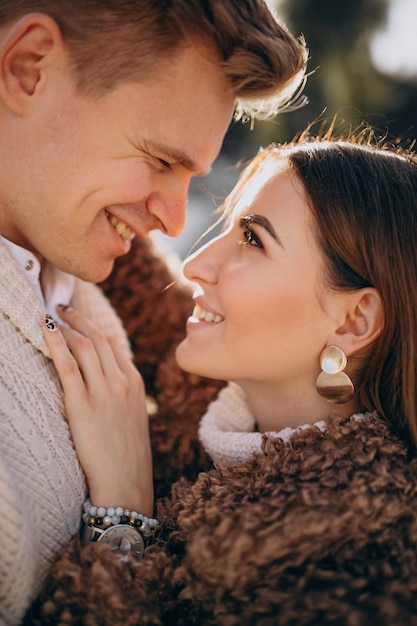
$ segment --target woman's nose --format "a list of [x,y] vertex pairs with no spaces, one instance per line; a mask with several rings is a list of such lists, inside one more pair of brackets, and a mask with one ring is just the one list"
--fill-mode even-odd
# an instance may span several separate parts
[[191,281],[198,282],[203,282],[213,284],[217,282],[221,264],[220,254],[221,250],[221,244],[222,236],[219,236],[206,244],[201,248],[186,259],[183,264],[183,272],[185,277]]

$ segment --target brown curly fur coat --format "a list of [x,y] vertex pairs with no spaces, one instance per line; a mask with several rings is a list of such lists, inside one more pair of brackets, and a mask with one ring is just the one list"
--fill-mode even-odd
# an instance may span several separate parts
[[337,417],[324,433],[314,428],[298,432],[288,443],[264,438],[262,455],[254,456],[245,464],[213,469],[196,442],[196,425],[208,401],[218,392],[219,384],[181,373],[172,359],[173,346],[182,336],[183,322],[191,307],[189,296],[180,284],[163,291],[170,278],[169,271],[144,241],[134,248],[135,266],[123,259],[105,288],[128,326],[137,361],[150,391],[157,398],[160,413],[151,420],[155,457],[155,475],[158,495],[165,494],[180,474],[187,476],[173,486],[171,498],[158,500],[157,514],[162,523],[155,546],[148,548],[147,558],[120,564],[103,544],[81,545],[77,537],[60,555],[42,592],[27,616],[25,624],[103,626],[163,625],[234,626],[304,625],[395,626],[417,624],[417,460],[376,416],[362,422]]

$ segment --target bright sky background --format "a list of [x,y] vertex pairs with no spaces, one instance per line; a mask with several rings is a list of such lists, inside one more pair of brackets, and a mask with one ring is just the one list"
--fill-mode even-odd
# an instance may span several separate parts
[[398,74],[408,77],[417,77],[417,0],[392,0],[388,15],[388,22],[384,30],[376,35],[372,41],[371,50],[373,61],[378,70],[392,74]]
[[[387,24],[381,31],[375,35],[371,43],[371,53],[374,64],[378,70],[390,74],[398,74],[408,77],[417,77],[417,0],[390,0],[391,4],[388,14]],[[269,5],[276,8],[279,14],[279,0],[266,0]]]

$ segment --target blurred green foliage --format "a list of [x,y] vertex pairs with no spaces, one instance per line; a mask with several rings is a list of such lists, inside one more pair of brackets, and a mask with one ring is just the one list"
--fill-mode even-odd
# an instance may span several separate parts
[[[387,135],[394,140],[399,137],[406,145],[417,138],[417,81],[384,75],[373,66],[370,51],[371,39],[376,30],[383,27],[386,19],[390,0],[278,0],[276,10],[293,34],[304,36],[310,52],[309,75],[304,92],[308,97],[309,104],[297,111],[282,112],[276,119],[268,122],[255,122],[254,129],[236,124],[232,125],[225,142],[224,153],[233,160],[250,158],[259,147],[272,141],[283,142],[291,140],[295,135],[317,119],[330,121],[336,114],[340,128],[357,125],[363,120],[374,126],[381,135]],[[319,122],[312,128],[318,128]],[[411,14],[410,19],[417,19]]]

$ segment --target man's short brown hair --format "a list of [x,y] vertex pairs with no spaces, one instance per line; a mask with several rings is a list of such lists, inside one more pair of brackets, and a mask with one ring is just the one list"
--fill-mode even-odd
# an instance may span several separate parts
[[49,14],[59,25],[69,50],[79,88],[90,95],[99,95],[122,81],[142,80],[164,65],[180,47],[199,40],[215,50],[235,94],[237,116],[246,115],[260,117],[276,113],[279,105],[290,98],[302,82],[306,67],[307,51],[302,40],[297,41],[275,17],[263,0],[15,0],[2,0],[0,7],[0,26],[13,21],[28,13],[39,12]]

